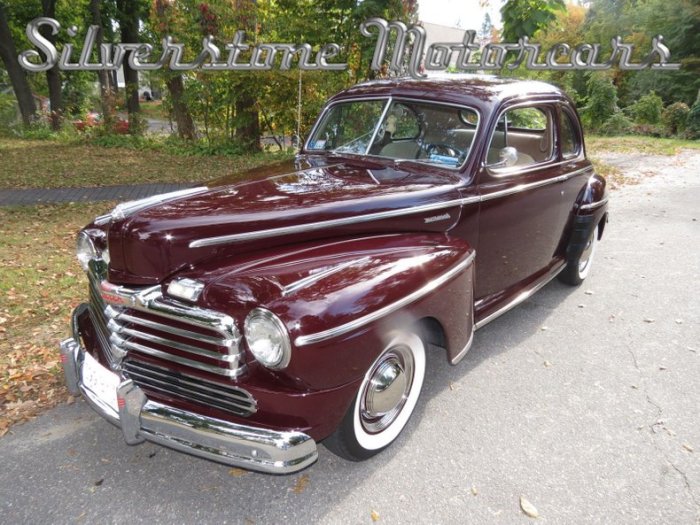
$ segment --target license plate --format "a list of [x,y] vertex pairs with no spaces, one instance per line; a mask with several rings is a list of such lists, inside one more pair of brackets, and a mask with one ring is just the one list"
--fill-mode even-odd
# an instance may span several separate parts
[[82,378],[84,386],[94,393],[99,399],[109,406],[116,412],[118,412],[117,395],[117,388],[120,382],[119,377],[104,367],[88,353],[84,353],[85,358],[82,369]]

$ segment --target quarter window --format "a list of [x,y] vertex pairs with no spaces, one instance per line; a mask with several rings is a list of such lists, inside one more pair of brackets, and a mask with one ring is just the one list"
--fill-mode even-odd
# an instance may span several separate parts
[[562,156],[566,158],[576,156],[580,150],[580,142],[575,125],[570,114],[566,111],[562,111],[560,136],[561,134],[561,140]]

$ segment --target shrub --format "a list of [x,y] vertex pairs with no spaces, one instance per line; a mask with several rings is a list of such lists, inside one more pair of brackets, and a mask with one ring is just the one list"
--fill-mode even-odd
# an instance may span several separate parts
[[633,122],[620,111],[617,111],[604,122],[599,128],[599,132],[604,135],[622,135],[632,133]]
[[687,135],[691,138],[700,139],[700,92],[698,98],[693,105],[690,110],[687,116],[686,125],[686,131]]
[[593,74],[589,79],[587,83],[588,93],[587,105],[582,110],[582,114],[585,125],[593,130],[596,130],[602,127],[606,121],[620,111],[617,105],[618,98],[617,95],[617,90],[611,79],[607,77]]
[[662,114],[662,121],[669,135],[676,135],[685,131],[690,110],[687,104],[680,102],[676,102],[666,107]]
[[643,96],[634,104],[630,108],[635,122],[641,124],[655,124],[659,123],[663,109],[663,101],[653,90],[651,92]]

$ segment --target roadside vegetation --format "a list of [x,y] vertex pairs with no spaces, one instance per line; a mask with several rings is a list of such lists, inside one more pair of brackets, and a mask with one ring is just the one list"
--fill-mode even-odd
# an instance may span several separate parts
[[203,145],[184,145],[175,139],[153,137],[105,136],[87,140],[64,135],[60,138],[0,138],[0,188],[10,189],[105,186],[123,184],[204,182],[208,180],[288,158],[292,155],[284,152],[262,152],[239,155],[214,154]]
[[45,409],[70,399],[64,386],[57,345],[67,334],[72,309],[86,293],[84,275],[75,258],[75,232],[95,216],[110,209],[113,203],[100,203],[6,208],[0,208],[0,436],[4,435],[12,424],[27,420]]

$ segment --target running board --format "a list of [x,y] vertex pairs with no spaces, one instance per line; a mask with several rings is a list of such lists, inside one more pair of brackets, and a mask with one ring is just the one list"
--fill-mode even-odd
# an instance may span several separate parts
[[553,279],[563,270],[567,262],[563,260],[558,263],[538,281],[534,282],[530,287],[521,292],[502,307],[481,320],[475,323],[474,329],[477,330],[504,314],[529,298]]

